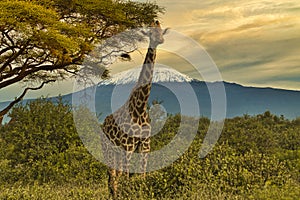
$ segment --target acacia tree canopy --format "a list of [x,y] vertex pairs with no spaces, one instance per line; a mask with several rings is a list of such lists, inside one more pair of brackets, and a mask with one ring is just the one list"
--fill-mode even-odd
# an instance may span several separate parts
[[0,120],[10,109],[13,105],[21,100],[25,95],[27,91],[40,88],[47,83],[68,78],[72,75],[76,74],[86,55],[91,52],[96,44],[125,30],[138,27],[149,24],[164,10],[154,3],[142,3],[123,0],[14,0],[1,0],[0,6],[0,89],[4,88],[13,84],[26,81],[32,82],[33,81],[41,85],[35,88],[25,88],[23,93],[17,98],[6,108],[0,112]]

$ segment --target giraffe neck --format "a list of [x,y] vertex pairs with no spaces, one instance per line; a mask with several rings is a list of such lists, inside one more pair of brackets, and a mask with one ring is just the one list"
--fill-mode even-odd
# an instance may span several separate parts
[[138,81],[136,85],[132,91],[128,100],[129,112],[136,110],[135,111],[132,117],[137,118],[139,117],[137,116],[144,116],[144,115],[147,110],[147,105],[150,94],[152,82],[154,66],[155,59],[156,57],[156,48],[153,48],[149,47],[146,55],[145,59]]
[[137,84],[138,87],[141,86],[148,84],[151,84],[152,82],[153,75],[154,65],[156,57],[156,48],[153,48],[149,47],[141,70]]

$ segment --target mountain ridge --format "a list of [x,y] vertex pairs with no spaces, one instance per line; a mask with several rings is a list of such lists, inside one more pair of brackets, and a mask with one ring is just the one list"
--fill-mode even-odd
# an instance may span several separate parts
[[[193,79],[173,69],[160,67],[155,69],[153,85],[150,95],[149,102],[156,100],[163,101],[162,105],[168,113],[173,114],[180,113],[180,106],[176,96],[166,87],[171,87],[184,95],[186,91],[184,86],[188,83],[194,91],[197,98],[201,116],[211,117],[211,100],[208,88],[213,89],[219,87],[222,83],[226,92],[226,103],[227,109],[226,118],[230,118],[246,114],[253,115],[264,113],[267,110],[276,115],[283,115],[289,119],[294,119],[300,116],[300,91],[282,89],[278,88],[264,87],[244,86],[241,84],[222,81],[209,82]],[[97,113],[102,113],[100,121],[107,115],[124,103],[127,99],[130,92],[138,77],[140,69],[134,68],[134,69],[115,75],[111,81],[105,80],[98,83],[95,97],[97,101],[95,106]],[[65,102],[72,104],[72,93],[61,96]],[[196,105],[187,100],[188,106],[186,112],[188,114],[192,112]],[[9,103],[10,102],[0,102],[0,109]],[[34,100],[32,99],[24,99],[23,103]],[[49,97],[53,101],[56,97]],[[112,101],[115,107],[112,109]],[[123,74],[127,73],[127,77]]]
[[[154,71],[152,83],[163,82],[191,82],[193,79],[186,75],[181,73],[176,70],[172,68],[166,67],[158,67],[154,68]],[[135,67],[137,68],[130,69],[126,71],[115,74],[109,79],[105,80],[99,82],[98,85],[103,85],[116,84],[114,85],[127,84],[136,83],[140,74],[140,72],[142,68],[140,67]]]

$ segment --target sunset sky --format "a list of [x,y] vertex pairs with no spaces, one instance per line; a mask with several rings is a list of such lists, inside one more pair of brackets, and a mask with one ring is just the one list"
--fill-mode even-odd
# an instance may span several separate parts
[[300,90],[300,0],[281,0],[277,1],[269,0],[209,0],[205,1],[191,0],[182,1],[176,0],[161,0],[156,2],[166,7],[166,15],[162,17],[163,23],[191,37],[203,45],[218,66],[224,80],[252,86],[272,87],[292,89]]
[[[156,0],[156,3],[166,8],[166,13],[159,18],[164,27],[168,27],[193,39],[203,46],[218,67],[224,81],[233,82],[248,86],[269,87],[300,90],[300,1],[298,0],[228,0],[208,0],[204,1],[194,0]],[[64,94],[72,92],[72,82],[65,82],[46,87],[42,90],[37,92],[32,92],[25,97],[27,98],[42,96]],[[19,94],[20,84],[0,91],[0,101],[10,100]],[[172,60],[168,63],[164,57],[165,62],[171,67],[180,68],[180,72],[189,75],[189,71],[185,70],[184,66],[172,65]],[[131,63],[125,63],[128,69]],[[133,61],[135,64],[139,61]]]

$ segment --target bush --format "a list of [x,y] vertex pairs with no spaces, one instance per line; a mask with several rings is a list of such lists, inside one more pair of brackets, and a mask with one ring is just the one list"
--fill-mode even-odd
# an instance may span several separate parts
[[[123,199],[285,199],[297,199],[299,195],[300,184],[299,165],[300,155],[299,151],[300,137],[299,124],[271,114],[267,112],[257,116],[244,116],[226,120],[224,129],[219,141],[207,157],[200,159],[198,155],[205,134],[209,125],[209,120],[205,118],[200,119],[197,135],[189,149],[170,166],[147,174],[145,180],[135,173],[129,180],[123,177],[120,181],[119,190]],[[45,99],[40,99],[14,108],[10,115],[12,121],[7,125],[0,127],[0,186],[1,192],[0,199],[108,199],[106,167],[95,159],[86,149],[81,140],[89,141],[92,146],[96,144],[91,138],[90,133],[87,132],[79,138],[74,125],[71,107],[59,99],[55,102]],[[184,130],[189,132],[194,125],[192,118],[175,115],[169,117],[160,133],[152,137],[151,150],[158,150],[170,142],[176,135],[181,119],[191,123],[185,124]],[[93,126],[98,124],[86,118],[87,127]],[[181,144],[186,144],[185,139],[180,140]],[[85,113],[87,110],[80,110],[79,114]]]
[[75,129],[73,121],[73,117],[70,106],[64,103],[59,98],[56,103],[46,99],[40,99],[35,101],[30,102],[25,105],[19,105],[13,109],[10,115],[12,121],[3,127],[1,133],[2,147],[2,151],[1,169],[5,172],[1,176],[2,181],[20,182],[33,182],[37,181],[44,183],[53,181],[60,183],[89,180],[97,180],[105,178],[105,167],[90,155],[84,147]]

